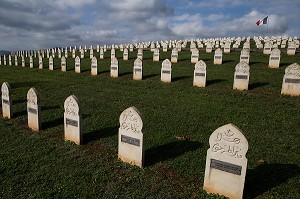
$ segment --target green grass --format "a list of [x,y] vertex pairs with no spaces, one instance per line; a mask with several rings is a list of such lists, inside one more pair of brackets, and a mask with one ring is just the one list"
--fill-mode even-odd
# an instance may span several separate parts
[[[144,73],[144,81],[132,81],[133,64],[138,51],[129,52],[129,61],[122,61],[122,52],[116,49],[116,55],[119,61],[120,78],[109,77],[110,51],[105,52],[105,60],[98,60],[98,76],[90,76],[90,58],[81,59],[81,74],[74,73],[74,62],[70,52],[67,61],[67,72],[60,72],[60,59],[54,58],[55,71],[48,71],[48,58],[44,59],[44,69],[38,69],[38,58],[34,58],[34,69],[29,69],[29,58],[26,58],[26,67],[0,66],[0,82],[8,82],[12,90],[14,119],[0,119],[0,198],[7,198],[180,198],[222,198],[221,196],[209,195],[202,190],[205,168],[206,152],[209,147],[208,138],[214,130],[223,125],[233,123],[242,130],[249,143],[249,149],[247,154],[248,164],[244,194],[244,198],[300,198],[300,192],[300,141],[299,135],[300,129],[300,98],[280,95],[285,67],[295,62],[300,63],[300,53],[288,57],[283,49],[280,69],[268,69],[268,56],[259,51],[253,51],[250,55],[250,82],[248,91],[232,90],[234,69],[239,60],[240,51],[234,51],[229,54],[223,54],[223,65],[213,65],[213,53],[207,54],[204,49],[200,49],[200,58],[207,63],[207,88],[192,87],[194,64],[190,64],[190,51],[179,52],[179,62],[172,65],[172,83],[160,83],[160,73],[162,60],[171,57],[170,52],[160,52],[160,62],[152,62],[152,52],[144,51],[143,69]],[[141,169],[122,162],[117,159],[117,137],[120,112],[131,106],[135,106],[143,115],[145,139],[145,168]],[[80,101],[83,118],[84,144],[79,146],[63,140],[63,109],[64,100],[71,94],[76,95]],[[27,126],[26,105],[26,94],[31,87],[35,87],[40,92],[42,111],[42,131],[36,132],[30,131]],[[175,136],[189,136],[191,141],[178,141]],[[99,53],[94,52],[94,56],[99,57]],[[84,55],[89,58],[89,51]]]

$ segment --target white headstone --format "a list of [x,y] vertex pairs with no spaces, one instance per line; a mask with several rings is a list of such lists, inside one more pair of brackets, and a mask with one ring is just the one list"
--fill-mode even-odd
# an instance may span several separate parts
[[159,61],[160,57],[159,49],[158,48],[154,48],[156,49],[153,49],[153,61]]
[[98,62],[96,57],[93,57],[91,63],[91,75],[93,75],[94,76],[98,74],[97,65],[98,67]]
[[81,67],[80,60],[79,56],[76,56],[75,61],[75,73],[81,73]]
[[293,96],[300,96],[300,66],[298,63],[294,63],[290,65],[285,69],[285,74],[283,80],[282,86],[281,93],[282,94]]
[[247,63],[243,62],[241,62],[237,64],[235,68],[234,79],[233,89],[244,90],[248,90],[249,79],[250,73],[249,74],[250,67]]
[[34,57],[30,56],[30,68],[33,68],[34,64],[33,62],[33,58]]
[[142,62],[142,60],[138,58],[134,61],[133,74],[133,79],[136,80],[142,80],[143,78]]
[[76,56],[75,49],[72,49],[72,58],[75,58]]
[[110,75],[112,77],[118,77],[119,75],[119,70],[118,61],[114,56],[111,60]]
[[94,58],[93,57],[93,49],[91,47],[90,52],[90,59]]
[[240,58],[240,62],[244,62],[248,64],[249,64],[250,56],[250,51],[246,49],[242,49],[241,52]]
[[191,57],[191,63],[195,63],[194,64],[198,62],[199,58],[199,50],[196,48],[194,48],[190,51],[192,52]]
[[200,60],[195,64],[194,75],[193,85],[199,87],[205,87],[206,85],[206,63],[204,61]]
[[219,48],[215,50],[214,60],[214,64],[218,64],[218,65],[222,64],[222,50]]
[[206,45],[206,53],[211,53],[212,51],[212,45],[209,41]]
[[111,49],[111,59],[116,58],[115,51],[115,49]]
[[128,49],[126,48],[124,49],[123,50],[123,60],[128,60]]
[[289,43],[287,50],[287,54],[290,55],[295,55],[296,51],[296,46],[294,42],[290,42],[292,43]]
[[104,59],[104,52],[103,48],[100,48],[99,57],[100,59]]
[[163,82],[167,82],[167,83],[171,82],[172,77],[171,75],[172,69],[172,65],[170,61],[168,60],[170,59],[166,59],[162,62],[161,75],[161,81]]
[[54,70],[54,64],[52,56],[50,56],[49,59],[49,70]]
[[12,66],[12,59],[10,54],[9,57],[9,65]]
[[143,167],[144,163],[144,136],[142,130],[143,126],[142,117],[139,111],[134,107],[130,107],[122,112],[119,119],[120,123],[120,125],[118,137],[119,142],[118,147],[118,158],[122,161],[134,165],[141,167]]
[[22,59],[22,67],[25,67],[25,58],[23,54]]
[[67,65],[66,58],[63,56],[61,59],[61,71],[66,72],[67,70]]
[[39,103],[40,99],[40,98],[39,94],[35,88],[32,88],[28,91],[27,96],[27,105],[28,123],[28,127],[35,131],[39,131],[41,128],[41,112]]
[[178,50],[179,49],[175,48],[172,50],[171,57],[171,62],[173,63],[177,63],[178,59]]
[[206,167],[205,169],[204,188],[207,192],[212,193],[217,193],[223,195],[232,199],[242,199],[245,179],[247,167],[247,160],[246,155],[248,148],[248,142],[241,131],[235,125],[231,124],[227,124],[215,130],[211,135],[209,139],[210,148],[207,151]]
[[273,45],[269,42],[266,42],[264,45],[263,54],[271,54],[272,46]]
[[273,49],[271,52],[271,54],[269,58],[269,68],[279,68],[280,64],[281,51],[278,49]]
[[230,42],[226,42],[224,46],[224,53],[230,53],[231,42],[230,44]]
[[[18,57],[19,56],[15,55],[15,66],[18,66]],[[0,64],[1,66],[1,62]]]
[[40,55],[39,58],[39,69],[43,69],[43,59]]
[[65,140],[73,141],[74,142],[79,145],[82,141],[82,119],[81,114],[79,101],[76,96],[72,95],[65,100],[64,105],[65,112],[64,113],[64,136]]
[[4,55],[3,58],[3,65],[6,65],[6,55]]
[[81,57],[79,58],[83,59],[84,57],[84,53],[85,55],[84,49],[81,49],[80,51],[80,55]]
[[13,115],[12,110],[12,106],[13,106],[12,102],[11,93],[10,85],[6,82],[5,81],[2,85],[1,89],[2,95],[2,111],[4,119],[6,117],[10,119],[11,119]]
[[137,58],[138,58],[142,60],[143,60],[143,49],[141,48],[138,49]]

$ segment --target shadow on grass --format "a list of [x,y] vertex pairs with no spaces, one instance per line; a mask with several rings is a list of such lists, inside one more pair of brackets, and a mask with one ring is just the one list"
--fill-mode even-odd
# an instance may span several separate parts
[[26,115],[27,115],[27,110],[23,110],[25,111],[14,112],[13,115],[14,118],[20,117]]
[[10,84],[11,88],[27,87],[33,87],[37,85],[37,84],[46,83],[46,81],[35,81],[31,82],[17,82],[11,83],[7,82]]
[[223,64],[232,63],[236,61],[234,60],[223,60],[222,63]]
[[254,198],[275,187],[286,182],[289,178],[292,178],[300,175],[300,167],[295,164],[264,164],[259,166],[254,169],[248,169],[247,171],[245,183],[244,198]]
[[150,74],[152,75],[147,75],[143,76],[143,79],[146,79],[158,76],[158,74]]
[[25,99],[13,100],[13,104],[21,104],[27,102],[27,99],[23,98]]
[[110,137],[118,134],[118,128],[120,127],[107,127],[109,128],[105,128],[98,130],[97,130],[87,133],[83,134],[83,144],[88,144],[90,142],[101,139],[101,138]]
[[65,124],[64,123],[64,118],[62,117],[60,118],[58,118],[50,121],[44,122],[42,122],[42,129],[48,129],[61,125]]
[[256,88],[268,85],[270,83],[264,82],[254,82],[256,83],[249,84],[249,90],[252,90]]
[[125,76],[133,73],[132,72],[131,70],[130,72],[126,72],[120,73],[119,74],[120,77]]
[[98,70],[98,74],[109,74],[110,72],[110,70],[106,70],[102,71],[99,72]]
[[162,161],[165,161],[169,159],[175,158],[185,153],[190,151],[194,151],[201,147],[202,145],[200,142],[196,141],[189,141],[186,140],[182,141],[176,141],[172,142],[162,145],[149,149],[145,151],[145,166],[150,166]]
[[60,108],[59,107],[58,105],[54,106],[43,106],[41,107],[41,111],[51,110],[56,109]]
[[214,79],[212,80],[207,80],[206,85],[207,86],[218,83],[226,81],[225,79]]
[[191,76],[178,76],[180,77],[176,77],[172,78],[172,81],[175,81],[173,82],[185,79],[191,78]]

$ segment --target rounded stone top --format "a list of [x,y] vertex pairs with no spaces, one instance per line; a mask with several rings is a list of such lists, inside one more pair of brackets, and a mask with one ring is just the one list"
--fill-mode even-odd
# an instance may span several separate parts
[[116,57],[113,57],[111,60],[111,65],[118,65],[118,61]]
[[215,54],[222,54],[222,49],[218,48],[215,50]]
[[203,60],[199,60],[195,65],[195,70],[199,70],[204,71],[206,70],[206,64]]
[[134,66],[140,66],[141,68],[142,64],[142,60],[139,58],[137,58],[134,62]]
[[250,67],[247,63],[242,61],[243,62],[238,63],[235,68],[235,72],[245,73],[249,73]]
[[8,82],[4,82],[1,87],[2,96],[8,97],[10,94],[10,84],[9,86]]
[[138,109],[133,106],[128,108],[122,112],[119,119],[120,125],[120,129],[126,130],[127,131],[131,131],[135,133],[143,133],[142,131],[143,125],[142,116]]
[[278,56],[282,53],[281,52],[278,48],[274,48],[271,52],[272,55]]
[[169,59],[165,59],[162,63],[162,67],[165,68],[171,68],[172,66],[172,65]]
[[291,76],[298,77],[299,79],[300,75],[300,65],[298,63],[294,63],[290,65],[285,69],[285,75],[287,76]]
[[75,115],[79,115],[80,113],[79,102],[78,98],[74,95],[69,96],[65,101],[64,104],[65,113],[68,114],[75,116]]
[[38,104],[40,99],[39,100],[39,95],[37,90],[33,87],[32,88],[31,87],[27,93],[27,102],[30,104],[36,105]]

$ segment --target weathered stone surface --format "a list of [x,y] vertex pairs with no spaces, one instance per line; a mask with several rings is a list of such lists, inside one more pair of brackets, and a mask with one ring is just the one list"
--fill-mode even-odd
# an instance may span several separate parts
[[294,63],[290,65],[285,69],[285,74],[283,78],[281,93],[282,94],[293,96],[300,96],[300,65],[296,63]]
[[170,59],[166,59],[162,62],[161,75],[161,81],[163,82],[170,83],[172,78],[171,79],[172,75],[172,65],[170,61],[168,60]]
[[278,49],[273,49],[271,52],[271,54],[269,58],[269,68],[279,68],[280,64],[280,60],[281,56],[280,57],[281,51]]
[[206,63],[204,61],[200,60],[195,64],[194,74],[194,78],[193,85],[199,87],[205,87],[206,85]]
[[40,103],[40,98],[39,94],[35,88],[32,88],[28,91],[27,96],[27,107],[28,123],[28,127],[35,131],[39,131],[41,128],[41,111],[39,103]]
[[91,75],[95,76],[98,75],[98,69],[97,71],[98,67],[98,62],[96,57],[93,57],[91,61]]
[[5,117],[11,119],[13,117],[12,108],[13,104],[12,103],[11,92],[10,85],[6,82],[5,81],[2,85],[1,89],[2,95],[2,112],[4,119]]
[[114,77],[114,78],[119,76],[119,70],[118,61],[115,57],[111,59],[110,75],[112,77]]
[[142,80],[143,78],[143,73],[142,64],[142,60],[138,58],[134,61],[133,74],[133,79],[136,80]]
[[215,50],[214,60],[214,64],[218,65],[222,64],[222,50],[219,48]]
[[233,89],[244,90],[248,90],[249,79],[250,73],[249,74],[250,66],[245,62],[241,62],[237,64],[235,68],[234,79]]

